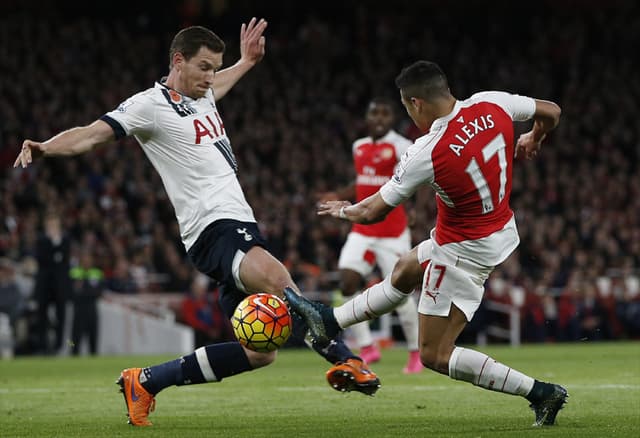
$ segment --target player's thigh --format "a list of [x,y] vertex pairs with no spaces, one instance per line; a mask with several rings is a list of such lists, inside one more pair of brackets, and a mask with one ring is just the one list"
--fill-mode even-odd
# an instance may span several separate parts
[[354,271],[364,278],[372,272],[376,262],[376,257],[372,247],[373,239],[370,237],[362,235],[358,233],[350,232],[346,241],[342,248],[338,262],[338,268],[342,270],[347,269]]
[[243,222],[230,219],[223,219],[214,222],[203,231],[196,242],[188,251],[189,258],[199,271],[208,275],[223,285],[225,295],[229,297],[227,305],[237,300],[242,293],[247,294],[259,292],[267,292],[282,296],[284,287],[290,286],[298,290],[285,267],[265,249],[266,242],[255,222]]
[[247,293],[265,292],[274,294],[282,297],[284,288],[288,286],[297,289],[289,273],[282,263],[272,255],[265,249],[259,246],[253,246],[242,258],[239,264],[239,269],[238,278]]
[[400,236],[393,238],[382,238],[376,239],[374,246],[374,250],[376,258],[376,262],[379,267],[382,274],[385,277],[392,272],[396,263],[402,255],[408,253],[411,249],[411,237],[409,231],[405,230]]
[[415,288],[419,288],[422,283],[423,275],[429,260],[431,252],[430,247],[431,241],[427,240],[422,242],[408,251],[399,258],[394,266],[391,276],[391,283],[394,287],[407,294],[411,293]]

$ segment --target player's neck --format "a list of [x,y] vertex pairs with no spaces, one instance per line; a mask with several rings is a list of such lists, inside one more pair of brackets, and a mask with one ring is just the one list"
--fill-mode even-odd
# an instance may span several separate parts
[[456,100],[452,95],[448,97],[434,102],[426,118],[426,126],[430,127],[426,130],[429,130],[435,121],[441,118],[449,115],[453,111],[455,106]]
[[434,111],[433,115],[435,120],[439,118],[444,117],[450,114],[454,109],[457,99],[450,95],[448,97],[441,100],[436,104],[434,106]]
[[176,91],[182,95],[184,96],[188,96],[188,95],[185,89],[181,86],[177,76],[176,75],[174,71],[175,70],[171,70],[165,80],[164,85]]

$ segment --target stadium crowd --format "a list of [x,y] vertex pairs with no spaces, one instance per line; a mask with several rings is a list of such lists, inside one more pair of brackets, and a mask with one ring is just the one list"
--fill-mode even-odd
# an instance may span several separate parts
[[[25,170],[11,168],[24,138],[45,139],[67,127],[85,124],[117,106],[123,98],[148,87],[167,72],[166,41],[177,27],[195,23],[209,26],[228,42],[225,65],[237,60],[237,27],[253,15],[267,17],[267,56],[219,105],[238,160],[240,180],[273,254],[285,262],[304,291],[334,290],[337,257],[350,226],[344,223],[315,216],[315,194],[353,180],[350,143],[364,133],[363,114],[371,95],[387,95],[399,101],[393,79],[403,66],[419,58],[437,61],[449,76],[452,93],[460,99],[482,90],[498,89],[555,100],[563,109],[561,124],[546,142],[537,160],[516,162],[512,200],[522,241],[518,251],[493,274],[487,284],[487,297],[521,307],[524,342],[640,338],[640,129],[635,119],[640,113],[640,81],[634,36],[640,31],[640,16],[636,3],[612,1],[605,7],[586,2],[582,10],[545,1],[523,19],[509,3],[470,3],[465,13],[427,3],[423,10],[407,2],[376,8],[343,1],[335,12],[326,5],[316,10],[284,1],[278,13],[230,6],[223,2],[180,2],[172,20],[143,12],[107,20],[88,15],[71,19],[67,13],[30,14],[17,10],[0,16],[0,51],[3,60],[0,114],[0,311],[15,319],[37,306],[49,305],[34,294],[38,242],[46,214],[59,214],[70,243],[70,266],[77,264],[81,254],[89,248],[97,266],[104,274],[105,289],[119,293],[189,291],[195,274],[186,257],[172,209],[159,178],[132,137],[79,157],[45,160]],[[434,226],[435,206],[433,192],[419,192],[412,203],[418,213],[412,231],[416,243]],[[421,135],[405,116],[396,129],[413,139]],[[502,26],[485,26],[477,15],[495,18]],[[226,4],[226,12],[208,6]]]

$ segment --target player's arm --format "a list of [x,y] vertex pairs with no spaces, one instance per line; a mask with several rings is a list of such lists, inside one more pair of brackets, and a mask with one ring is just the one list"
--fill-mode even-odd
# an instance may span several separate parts
[[357,223],[364,224],[369,224],[382,221],[394,207],[387,204],[378,191],[374,194],[353,205],[347,201],[329,201],[318,205],[318,215],[327,215]]
[[247,26],[244,22],[241,26],[240,37],[240,47],[241,57],[235,64],[225,69],[221,70],[215,74],[212,87],[216,100],[220,100],[238,81],[243,76],[256,64],[261,61],[265,53],[265,39],[263,33],[267,26],[267,22],[263,19],[257,20],[254,16]]
[[546,138],[547,133],[553,130],[558,124],[560,119],[561,111],[560,107],[553,102],[544,100],[535,99],[535,112],[533,116],[534,123],[531,131],[521,135],[518,140],[516,146],[516,157],[522,154],[528,159],[534,158],[540,149],[542,141]]
[[112,141],[116,138],[113,129],[105,122],[101,120],[97,120],[91,124],[86,126],[73,128],[62,132],[49,139],[44,142],[38,142],[28,139],[24,141],[20,152],[14,163],[14,168],[20,165],[24,168],[31,164],[33,159],[43,156],[53,156],[76,155],[89,151],[98,145]]

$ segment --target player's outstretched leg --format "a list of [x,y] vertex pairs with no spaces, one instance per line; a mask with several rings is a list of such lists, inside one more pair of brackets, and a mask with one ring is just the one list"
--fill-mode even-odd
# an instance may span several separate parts
[[306,320],[314,342],[320,346],[327,346],[342,330],[336,320],[333,313],[333,308],[322,303],[312,301],[298,294],[292,288],[284,288],[284,294],[291,309]]
[[120,387],[124,397],[130,424],[137,426],[151,426],[148,416],[155,408],[155,396],[164,389],[174,385],[179,386],[217,382],[225,378],[270,364],[275,358],[275,352],[267,353],[259,353],[244,349],[239,342],[225,342],[198,348],[192,353],[179,358],[145,368],[131,368],[123,370],[116,382]]
[[[294,320],[294,330],[309,334],[305,338],[305,342],[314,350],[328,361],[335,365],[325,374],[329,385],[336,390],[342,392],[356,391],[368,395],[374,395],[381,385],[379,379],[362,358],[355,356],[338,335],[341,331],[335,319],[329,321],[330,330],[324,330],[324,335],[331,334],[333,338],[324,343],[318,342],[318,337],[313,334],[309,326],[309,322],[313,317],[323,328],[322,315],[322,306],[333,316],[331,307],[312,302],[299,295],[290,288],[284,288],[284,294],[293,312]],[[298,308],[305,308],[305,313],[297,311],[292,302],[299,304]]]
[[[455,347],[448,362],[448,374],[452,379],[465,381],[486,389],[524,397],[528,401],[536,416],[533,426],[550,426],[554,424],[557,414],[567,401],[568,395],[567,390],[560,385],[539,381],[503,364],[480,352],[467,348]],[[427,356],[426,365],[441,372],[446,370],[436,368]]]
[[530,406],[535,413],[536,418],[535,419],[534,426],[549,426],[554,424],[559,410],[563,408],[569,396],[567,390],[560,385],[540,382],[541,384],[546,386],[546,394],[542,396],[539,400],[531,403]]

